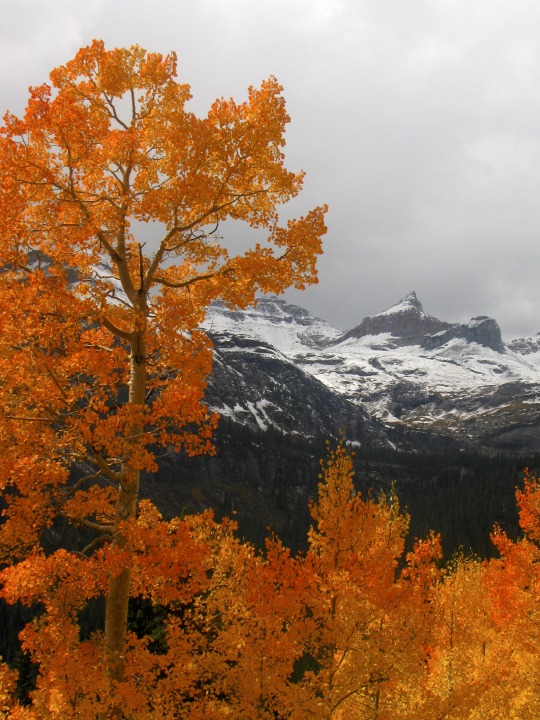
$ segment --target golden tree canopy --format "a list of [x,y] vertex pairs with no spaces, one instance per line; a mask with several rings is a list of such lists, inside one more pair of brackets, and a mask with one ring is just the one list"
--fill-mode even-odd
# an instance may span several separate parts
[[[6,499],[0,544],[0,561],[11,564],[23,596],[26,576],[53,575],[52,566],[77,568],[62,549],[43,562],[42,536],[58,518],[92,532],[96,536],[76,557],[99,569],[102,558],[99,584],[83,592],[83,605],[93,592],[106,596],[105,640],[109,678],[118,683],[124,679],[128,603],[135,564],[134,553],[127,528],[138,516],[140,471],[155,471],[158,446],[194,453],[209,452],[216,419],[201,402],[211,365],[211,343],[198,328],[210,303],[218,298],[235,308],[254,302],[256,291],[275,292],[316,282],[316,260],[321,251],[325,207],[314,208],[306,216],[279,226],[277,209],[300,192],[303,175],[285,169],[283,150],[287,115],[281,87],[273,77],[248,91],[247,101],[217,100],[203,119],[186,109],[191,89],[176,80],[176,56],[148,53],[138,46],[109,50],[97,40],[50,74],[51,83],[33,89],[23,118],[8,114],[0,131],[0,262],[3,292],[0,307],[0,488]],[[267,234],[267,240],[236,256],[219,233],[225,220],[241,221]],[[143,240],[137,235],[142,223],[147,225]],[[92,573],[83,562],[83,576]]]

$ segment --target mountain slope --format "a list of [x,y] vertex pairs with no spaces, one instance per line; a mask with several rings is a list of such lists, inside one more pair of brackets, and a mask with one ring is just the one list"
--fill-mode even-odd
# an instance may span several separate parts
[[[287,432],[334,432],[339,422],[346,435],[365,443],[371,430],[377,426],[375,441],[393,443],[413,431],[441,435],[468,447],[521,452],[540,451],[540,340],[517,340],[505,345],[496,321],[486,317],[473,318],[467,323],[447,323],[425,313],[415,293],[411,293],[387,311],[365,319],[352,330],[342,333],[303,309],[274,297],[261,298],[256,307],[244,312],[230,312],[220,303],[210,308],[205,325],[214,340],[216,351],[215,377],[211,380],[210,401],[217,409],[240,422],[271,426]],[[355,426],[360,418],[365,433],[358,433]]]

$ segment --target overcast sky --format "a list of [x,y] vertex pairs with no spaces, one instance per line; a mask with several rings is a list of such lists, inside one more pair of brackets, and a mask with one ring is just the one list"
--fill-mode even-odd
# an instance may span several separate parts
[[540,5],[539,0],[83,0],[0,0],[0,107],[21,113],[26,103],[28,86],[46,81],[50,70],[72,58],[78,48],[99,37],[110,47],[138,44],[150,51],[178,52],[180,80],[192,84],[192,110],[203,115],[217,96],[245,99],[247,87],[274,74],[282,84],[292,122],[287,133],[287,164],[292,170],[304,169],[307,174],[302,198],[294,203],[296,215],[323,201],[331,205],[318,286],[286,296],[340,328],[351,328],[367,316],[382,311],[414,289],[427,312],[449,322],[462,321],[481,314],[496,317],[506,338],[540,332]]

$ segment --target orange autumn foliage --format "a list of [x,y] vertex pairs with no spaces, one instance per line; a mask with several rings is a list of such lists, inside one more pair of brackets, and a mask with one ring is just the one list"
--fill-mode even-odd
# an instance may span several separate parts
[[[213,451],[211,440],[218,419],[202,403],[212,358],[211,343],[199,328],[209,304],[218,299],[242,309],[254,301],[256,291],[275,292],[316,282],[316,260],[321,251],[325,206],[310,210],[304,217],[279,225],[278,208],[300,192],[303,174],[290,172],[284,165],[284,131],[289,120],[279,84],[272,77],[249,91],[246,101],[217,100],[203,119],[189,111],[190,88],[176,80],[176,55],[151,54],[139,47],[109,50],[97,40],[49,76],[52,83],[33,88],[23,118],[7,113],[0,134],[0,266],[2,270],[2,298],[0,304],[0,487],[5,501],[0,548],[0,562],[6,564],[4,597],[44,602],[49,617],[40,636],[66,637],[66,657],[76,658],[75,618],[81,603],[97,595],[106,596],[105,653],[96,667],[120,688],[126,680],[128,599],[133,588],[146,584],[139,577],[145,562],[137,549],[151,540],[134,540],[130,520],[137,520],[140,471],[156,471],[156,448],[195,454]],[[44,555],[43,539],[60,520],[93,535],[85,547]],[[226,221],[240,221],[266,235],[268,240],[236,255],[219,233]],[[66,616],[57,621],[49,602],[59,586],[74,578],[87,588],[78,599],[65,597]],[[50,652],[30,633],[25,641],[46,669]],[[110,708],[112,717],[128,714],[130,700],[125,698]],[[164,564],[176,568],[172,547]],[[152,559],[162,558],[156,544]]]
[[310,507],[316,524],[310,533],[310,549],[308,556],[315,578],[316,590],[307,601],[316,626],[309,639],[311,655],[317,660],[318,670],[306,672],[303,680],[317,700],[317,717],[326,719],[415,718],[417,699],[413,690],[420,681],[425,657],[426,595],[438,578],[436,564],[440,557],[440,545],[437,537],[418,544],[406,557],[406,563],[401,571],[409,519],[401,512],[396,495],[364,498],[354,490],[352,457],[340,444],[329,456],[323,467],[317,502]]
[[[193,720],[209,717],[240,718],[369,718],[375,710],[380,717],[413,718],[411,687],[422,679],[425,636],[426,572],[417,583],[418,568],[433,565],[438,555],[435,541],[432,554],[417,550],[411,552],[402,573],[395,566],[403,551],[403,537],[408,521],[399,511],[395,499],[365,500],[353,493],[351,461],[342,445],[328,457],[312,512],[317,524],[311,531],[309,552],[296,558],[276,539],[269,540],[263,553],[234,536],[235,525],[227,520],[217,524],[210,513],[165,522],[148,501],[141,502],[139,514],[122,528],[128,544],[125,548],[109,545],[98,548],[89,559],[75,559],[65,550],[43,558],[39,567],[34,560],[4,571],[4,597],[43,606],[43,614],[22,633],[23,645],[39,663],[39,676],[27,717],[43,718],[61,715],[81,719],[105,715],[119,707],[133,720],[183,717]],[[106,668],[106,647],[101,632],[81,641],[78,630],[78,612],[90,598],[99,596],[107,588],[109,574],[115,572],[123,551],[132,559],[132,594],[149,601],[162,620],[162,647],[154,647],[150,638],[128,634],[123,682],[111,683]]]
[[538,691],[540,684],[540,668],[538,662],[538,649],[540,638],[540,487],[538,479],[526,471],[523,490],[517,489],[516,496],[523,537],[513,540],[499,528],[495,528],[492,539],[502,557],[489,565],[489,576],[494,620],[505,642],[504,653],[505,690],[504,705],[508,711],[507,718],[514,719],[532,720],[540,715],[540,703]]
[[[118,707],[133,720],[152,720],[220,718],[355,720],[474,720],[531,719],[537,717],[537,685],[538,569],[536,544],[527,537],[513,542],[498,530],[495,536],[502,558],[485,562],[460,556],[440,569],[440,539],[432,533],[404,555],[404,534],[409,523],[393,495],[363,498],[354,490],[351,457],[340,444],[324,462],[318,496],[311,508],[314,521],[307,552],[295,557],[274,537],[262,552],[237,538],[233,521],[215,522],[211,512],[166,522],[149,502],[141,501],[137,518],[128,519],[122,529],[127,546],[101,545],[86,559],[65,551],[27,560],[3,571],[3,597],[42,607],[41,615],[22,632],[23,645],[39,664],[38,681],[29,706],[19,706],[14,698],[16,679],[12,670],[0,664],[5,718],[89,718],[113,716]],[[124,561],[123,553],[132,563],[132,595],[146,602],[150,620],[157,618],[157,634],[128,633],[123,681],[112,681],[108,672],[106,640],[100,631],[82,640],[77,619],[86,602],[105,593],[110,577]],[[537,523],[537,482],[532,479],[518,496],[531,522]]]

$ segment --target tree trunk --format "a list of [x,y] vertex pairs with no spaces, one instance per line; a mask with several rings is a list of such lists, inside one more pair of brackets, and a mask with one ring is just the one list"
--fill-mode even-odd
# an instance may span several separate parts
[[[121,682],[124,678],[125,651],[127,628],[128,607],[131,579],[131,567],[123,568],[121,573],[110,580],[106,601],[105,632],[110,679]],[[116,505],[115,520],[116,527],[123,520],[135,517],[136,513],[139,479],[137,471],[128,480],[124,477],[119,491]],[[120,548],[125,547],[125,538],[118,532],[112,542]]]
[[[122,682],[124,678],[128,609],[132,570],[129,565],[123,569],[121,573],[110,580],[106,601],[105,628],[105,635],[108,658],[108,671],[112,681]],[[122,464],[121,477],[115,511],[115,532],[113,542],[118,548],[126,547],[126,538],[117,530],[121,522],[136,517],[139,489],[140,471],[131,467],[129,458]],[[144,339],[144,331],[138,331],[131,347],[130,364],[129,404],[144,407],[146,388],[146,363]],[[129,437],[136,438],[143,432],[143,423],[140,419],[129,428]],[[114,710],[113,717],[122,717],[118,708]]]

